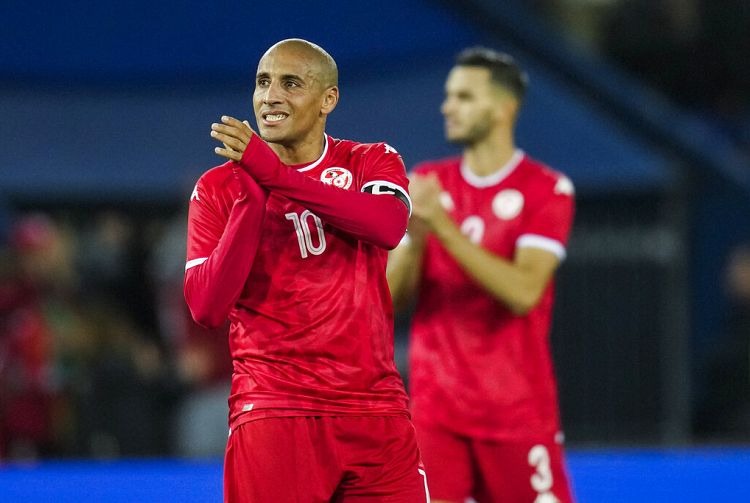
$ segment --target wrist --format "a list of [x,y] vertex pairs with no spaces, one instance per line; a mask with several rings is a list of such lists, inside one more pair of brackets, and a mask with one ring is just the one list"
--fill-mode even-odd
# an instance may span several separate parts
[[249,174],[259,183],[269,183],[275,176],[280,162],[277,156],[266,143],[257,134],[253,134],[245,150],[239,163],[245,171]]

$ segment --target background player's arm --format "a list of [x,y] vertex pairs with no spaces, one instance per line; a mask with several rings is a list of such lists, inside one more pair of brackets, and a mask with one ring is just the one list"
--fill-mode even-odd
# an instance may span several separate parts
[[499,257],[470,241],[460,230],[448,215],[440,203],[439,196],[442,190],[435,175],[413,177],[411,184],[412,199],[414,206],[414,214],[423,219],[437,239],[470,277],[496,299],[504,304],[515,314],[524,315],[536,305],[559,264],[560,260],[554,253],[539,248],[527,247],[518,248],[512,261]]
[[427,229],[425,224],[420,218],[412,216],[410,220],[407,235],[397,247],[389,253],[387,268],[387,279],[395,311],[404,309],[415,296],[421,277],[422,266]]

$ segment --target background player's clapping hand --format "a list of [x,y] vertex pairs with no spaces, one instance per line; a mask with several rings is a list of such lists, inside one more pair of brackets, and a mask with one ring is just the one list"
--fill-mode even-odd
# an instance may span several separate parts
[[247,121],[239,121],[238,119],[228,116],[221,116],[221,123],[213,123],[211,127],[211,136],[215,139],[222,142],[223,146],[214,148],[215,153],[230,160],[238,162],[240,161],[245,150],[253,135],[256,134]]
[[[443,189],[436,175],[430,174],[428,175],[414,175],[410,177],[410,181],[409,188],[413,206],[413,216],[423,221],[429,228],[433,229],[443,220],[448,217],[441,200]],[[414,227],[419,227],[416,223]],[[410,222],[410,231],[412,226]]]

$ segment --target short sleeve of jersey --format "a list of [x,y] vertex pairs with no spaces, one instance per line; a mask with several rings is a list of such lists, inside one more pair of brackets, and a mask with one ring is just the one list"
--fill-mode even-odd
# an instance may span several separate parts
[[540,201],[538,206],[532,211],[516,244],[517,247],[537,247],[549,250],[557,255],[562,260],[565,256],[565,252],[574,216],[574,189],[572,183],[567,177],[560,175],[547,195]]
[[401,155],[392,147],[385,143],[370,144],[364,154],[364,167],[361,191],[376,194],[390,193],[395,195],[406,204],[410,215],[412,210],[412,206],[408,191],[408,181],[404,164]]

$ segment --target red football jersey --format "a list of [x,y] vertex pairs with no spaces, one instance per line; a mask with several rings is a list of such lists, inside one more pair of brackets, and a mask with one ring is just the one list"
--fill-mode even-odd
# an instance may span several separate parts
[[[485,439],[516,440],[556,433],[559,429],[558,404],[549,344],[553,294],[553,284],[547,287],[537,305],[526,316],[517,316],[475,283],[432,235],[426,243],[419,300],[413,317],[410,356],[410,390],[415,421],[441,424],[459,433]],[[540,247],[563,258],[574,212],[573,187],[569,179],[531,159],[518,149],[505,167],[490,176],[478,177],[456,158],[420,164],[414,171],[421,174],[436,173],[443,188],[442,203],[455,222],[472,241],[500,257],[511,260],[519,247]]]
[[[229,343],[234,366],[230,399],[230,426],[235,427],[248,420],[272,416],[367,414],[407,414],[407,396],[394,362],[393,345],[393,310],[385,274],[387,250],[357,239],[332,226],[304,207],[272,191],[267,199],[258,248],[239,299],[229,313],[230,324]],[[400,155],[386,143],[362,144],[327,136],[322,156],[310,165],[292,166],[310,177],[343,189],[379,194],[397,191],[402,200],[409,203],[404,165]],[[233,204],[231,179],[233,167],[231,162],[207,171],[199,180],[191,198],[188,229],[187,268],[201,267],[219,243]]]

